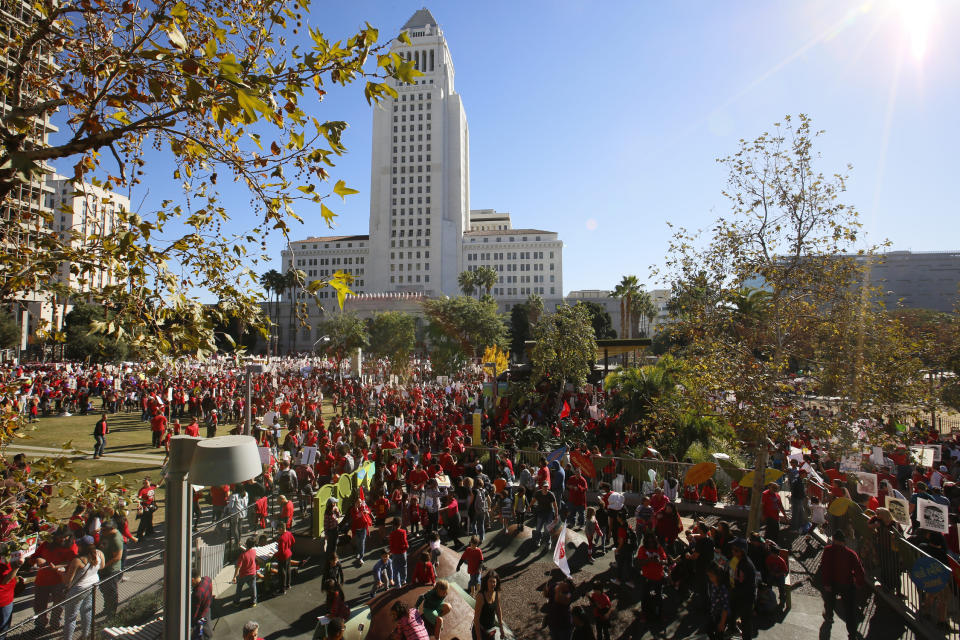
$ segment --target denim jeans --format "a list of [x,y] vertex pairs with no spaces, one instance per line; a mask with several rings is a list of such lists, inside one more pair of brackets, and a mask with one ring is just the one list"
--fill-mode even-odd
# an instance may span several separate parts
[[360,561],[364,560],[366,542],[368,535],[367,529],[362,529],[353,531],[354,537],[354,544],[357,551],[357,556]]
[[585,506],[569,504],[568,507],[568,525],[571,527],[578,526],[583,526],[585,522]]
[[807,521],[806,516],[805,500],[791,500],[791,527],[799,531],[802,531],[806,525]]
[[101,573],[101,581],[99,586],[103,599],[103,610],[105,614],[109,616],[116,613],[118,606],[118,596],[119,580],[121,576],[119,572],[104,577]]
[[536,522],[535,535],[537,538],[539,544],[544,544],[544,539],[546,539],[546,543],[549,544],[550,538],[549,528],[554,519],[553,513],[549,514],[538,514],[536,517]]
[[64,606],[64,624],[62,636],[64,640],[72,640],[76,626],[78,612],[81,623],[81,635],[85,637],[89,634],[92,620],[94,588],[86,589],[70,589],[67,594],[67,601]]
[[394,577],[397,587],[403,586],[407,581],[407,560],[406,553],[400,553],[391,555],[391,560],[393,568]]
[[0,607],[0,640],[5,640],[6,636],[5,633],[9,627],[11,622],[13,609],[13,601],[7,605]]
[[106,440],[105,436],[101,435],[95,435],[95,445],[93,455],[96,456],[103,456],[104,452]]
[[470,532],[478,536],[481,542],[483,542],[485,535],[485,527],[486,515],[482,515],[470,519]]
[[253,575],[238,577],[237,582],[235,600],[235,604],[239,607],[244,585],[248,585],[252,591],[252,600],[253,604],[257,604],[257,593],[256,574]]

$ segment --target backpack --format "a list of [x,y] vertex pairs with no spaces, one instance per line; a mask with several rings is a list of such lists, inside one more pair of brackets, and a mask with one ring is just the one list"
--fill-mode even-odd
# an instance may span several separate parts
[[488,499],[485,490],[480,489],[476,492],[473,507],[474,513],[478,515],[485,514],[488,510]]
[[278,478],[278,486],[281,493],[291,493],[296,491],[296,485],[294,472],[288,469],[281,473]]
[[632,556],[637,550],[639,546],[639,541],[635,530],[631,528],[627,527],[626,532],[626,538],[623,553]]

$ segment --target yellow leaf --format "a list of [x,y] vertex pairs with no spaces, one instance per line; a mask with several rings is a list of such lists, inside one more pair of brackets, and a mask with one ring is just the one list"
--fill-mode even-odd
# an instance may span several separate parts
[[333,219],[338,215],[328,208],[325,204],[321,203],[321,214],[328,225],[332,227]]

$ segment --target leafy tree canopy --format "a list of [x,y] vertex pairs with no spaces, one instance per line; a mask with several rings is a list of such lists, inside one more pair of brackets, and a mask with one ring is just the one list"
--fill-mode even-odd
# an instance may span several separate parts
[[533,378],[538,381],[548,378],[556,384],[569,382],[579,387],[585,384],[596,358],[597,345],[589,313],[585,307],[561,304],[554,313],[546,313],[541,316],[532,330],[532,339],[536,341],[531,353],[531,361],[533,365]]
[[369,349],[372,354],[378,357],[389,358],[393,372],[398,375],[402,375],[407,369],[409,365],[409,360],[414,348],[416,337],[416,325],[413,315],[397,311],[389,311],[377,314],[367,322],[367,327],[370,338]]
[[595,337],[598,339],[609,339],[616,338],[616,332],[612,326],[612,319],[610,315],[603,306],[595,302],[583,300],[576,303],[574,306],[583,306],[587,311],[589,315],[591,324],[594,330]]
[[[268,233],[288,234],[293,222],[303,222],[313,210],[329,225],[335,217],[328,198],[357,192],[331,176],[337,158],[346,152],[342,137],[346,122],[322,119],[317,108],[330,88],[362,81],[368,102],[398,94],[390,82],[410,83],[418,74],[413,63],[386,49],[377,30],[368,24],[352,36],[331,39],[305,23],[311,14],[310,0],[279,0],[267,3],[225,3],[218,0],[164,0],[156,4],[136,0],[40,0],[32,4],[36,18],[2,36],[9,61],[0,93],[8,108],[0,122],[0,205],[11,206],[22,183],[42,178],[46,163],[64,161],[74,164],[70,178],[118,191],[135,189],[156,163],[144,160],[148,149],[168,156],[174,166],[169,178],[184,195],[163,201],[157,211],[117,211],[117,231],[92,241],[50,231],[54,216],[3,216],[0,220],[0,241],[14,249],[0,254],[0,303],[44,287],[67,261],[81,280],[103,269],[118,283],[90,293],[89,301],[109,303],[124,321],[94,328],[154,354],[174,352],[175,346],[202,355],[215,349],[214,327],[226,320],[221,313],[260,324],[256,275],[250,268],[261,258]],[[245,230],[235,223],[221,201],[220,188],[232,190],[247,189],[255,219]],[[59,112],[60,132],[45,146],[33,134],[36,125]],[[310,282],[309,294],[330,283],[343,299],[350,278],[339,272],[330,279]],[[219,306],[206,306],[198,299],[201,290],[221,301]],[[133,335],[125,333],[126,325],[144,329]],[[156,329],[177,326],[173,335]]]
[[506,339],[506,328],[498,313],[496,303],[491,300],[478,300],[464,296],[452,298],[442,298],[424,301],[423,307],[430,324],[430,332],[432,336],[444,335],[457,345],[467,357],[480,357],[484,349],[492,345],[504,346]]
[[369,343],[369,337],[365,322],[353,314],[342,312],[334,312],[318,326],[321,338],[317,348],[333,356],[338,364],[357,349],[365,349]]

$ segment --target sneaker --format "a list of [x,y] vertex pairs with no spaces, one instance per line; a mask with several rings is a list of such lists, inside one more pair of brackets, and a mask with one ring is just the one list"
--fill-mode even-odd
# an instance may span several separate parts
[[612,584],[619,586],[620,584],[620,580],[616,578],[612,578],[608,581]]
[[630,589],[636,588],[636,586],[632,581],[628,581],[625,583],[627,587],[632,588]]

